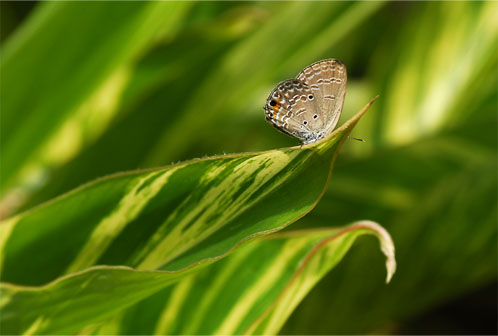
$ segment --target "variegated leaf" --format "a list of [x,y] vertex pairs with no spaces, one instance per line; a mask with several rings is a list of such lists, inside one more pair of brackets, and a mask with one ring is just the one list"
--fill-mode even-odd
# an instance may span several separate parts
[[[395,271],[394,248],[390,236],[383,228],[372,222],[359,222],[345,228],[288,232],[247,244],[225,259],[200,272],[138,271],[130,268],[115,266],[99,266],[63,277],[45,286],[31,288],[6,284],[0,287],[8,311],[18,319],[4,318],[3,332],[22,332],[26,334],[74,333],[78,327],[98,320],[90,315],[103,314],[117,306],[125,306],[130,302],[157,293],[127,311],[95,329],[91,327],[84,330],[107,334],[239,334],[243,333],[272,334],[277,332],[293,310],[311,288],[336,264],[340,261],[358,236],[365,234],[374,234],[379,239],[383,251],[387,258],[388,281]],[[174,286],[166,287],[179,279],[183,280]],[[16,329],[20,324],[24,329]]]
[[387,258],[388,281],[395,270],[394,247],[388,233],[376,223],[363,221],[344,228],[284,232],[271,235],[266,238],[245,246],[228,257],[206,269],[189,277],[141,302],[99,328],[97,333],[142,334],[175,334],[179,335],[216,334],[276,334],[294,309],[316,283],[340,261],[357,238],[364,234],[373,234],[379,239],[383,251]]
[[[80,271],[95,265],[122,265],[141,270],[179,271],[220,258],[238,245],[251,238],[278,230],[306,214],[315,206],[327,185],[333,163],[340,147],[351,130],[373,101],[353,118],[331,134],[324,142],[258,153],[237,154],[192,161],[159,169],[118,174],[95,181],[34,209],[4,221],[1,225],[0,257],[2,281],[23,285],[41,285],[65,275]],[[4,325],[11,326],[8,332],[17,333],[24,332],[35,323],[45,323],[44,314],[24,315],[13,309],[18,303],[11,295],[4,308],[8,313],[2,315]],[[93,311],[90,316],[78,317],[72,328],[85,325],[89,321],[97,321],[151,294],[148,290],[154,286],[145,286],[142,293],[116,305]]]

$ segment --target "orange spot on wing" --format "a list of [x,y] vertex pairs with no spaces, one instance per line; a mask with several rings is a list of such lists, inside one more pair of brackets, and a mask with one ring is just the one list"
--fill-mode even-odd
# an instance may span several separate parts
[[276,112],[280,109],[281,105],[279,100],[278,99],[274,100],[276,101],[276,105],[272,107],[275,112]]

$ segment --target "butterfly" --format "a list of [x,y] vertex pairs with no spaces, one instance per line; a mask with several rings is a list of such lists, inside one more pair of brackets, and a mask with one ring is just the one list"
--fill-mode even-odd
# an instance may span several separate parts
[[305,68],[294,78],[280,82],[270,94],[264,107],[266,120],[281,132],[300,140],[305,144],[309,144],[324,138],[334,130],[341,114],[345,96],[347,80],[347,71],[345,66],[341,61],[334,59],[327,59],[313,63]]

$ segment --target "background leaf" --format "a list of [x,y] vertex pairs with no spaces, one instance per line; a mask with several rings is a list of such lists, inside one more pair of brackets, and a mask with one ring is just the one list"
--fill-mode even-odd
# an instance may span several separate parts
[[[117,112],[123,91],[130,77],[130,68],[137,58],[149,49],[155,40],[167,37],[174,33],[189,3],[131,3],[123,4],[102,2],[88,6],[82,3],[48,3],[38,8],[30,19],[3,50],[0,65],[3,81],[8,84],[1,89],[2,111],[1,137],[2,149],[2,192],[6,193],[6,188],[13,188],[24,196],[24,189],[34,188],[53,167],[63,164],[75,156],[80,149],[101,135]],[[23,122],[19,124],[19,114]]]

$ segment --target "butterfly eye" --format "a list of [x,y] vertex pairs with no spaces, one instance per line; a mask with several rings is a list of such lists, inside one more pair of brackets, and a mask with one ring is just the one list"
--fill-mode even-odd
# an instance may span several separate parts
[[271,106],[276,106],[277,104],[278,103],[274,100],[273,99],[270,103]]

